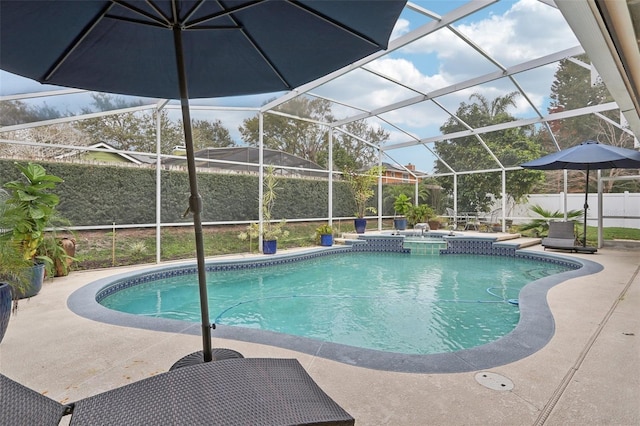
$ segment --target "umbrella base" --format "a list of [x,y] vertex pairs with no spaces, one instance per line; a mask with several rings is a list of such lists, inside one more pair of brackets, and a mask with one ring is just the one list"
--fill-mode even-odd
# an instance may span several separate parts
[[[187,355],[179,360],[170,367],[169,371],[179,368],[204,363],[204,351],[200,351]],[[236,351],[228,349],[222,348],[212,348],[212,361],[217,361],[226,359],[239,358],[244,358],[243,355]]]

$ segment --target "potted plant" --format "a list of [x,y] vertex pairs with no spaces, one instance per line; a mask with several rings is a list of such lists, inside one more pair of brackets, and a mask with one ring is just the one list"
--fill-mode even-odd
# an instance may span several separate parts
[[2,239],[0,242],[0,340],[1,342],[6,330],[11,313],[17,309],[18,294],[24,294],[26,288],[30,285],[31,277],[31,269],[32,263],[24,258],[18,248],[9,241]]
[[376,166],[363,173],[358,173],[348,169],[343,172],[343,177],[347,182],[354,198],[356,209],[354,224],[357,233],[361,234],[365,232],[366,228],[366,221],[365,216],[366,212],[370,212],[374,214],[377,212],[376,208],[371,206],[367,206],[367,202],[375,193],[372,187],[376,182],[380,174],[383,172],[384,168],[380,166]]
[[[419,223],[425,223],[429,222],[429,220],[434,218],[435,216],[433,209],[429,205],[425,204],[418,205],[411,205],[408,211],[407,215],[408,221],[411,226],[414,226]],[[429,226],[430,229],[435,229],[430,226]]]
[[[8,196],[4,200],[4,207],[2,217],[2,238],[5,245],[12,247],[20,253],[25,261],[30,263],[31,280],[28,286],[14,293],[14,297],[23,298],[34,296],[40,291],[44,277],[46,264],[53,267],[54,261],[44,249],[44,245],[50,243],[52,236],[46,233],[46,229],[52,226],[54,221],[58,218],[56,207],[59,203],[59,197],[51,192],[62,179],[56,176],[48,174],[42,165],[31,163],[24,165],[16,163],[16,166],[21,173],[22,179],[9,182],[3,185],[8,192]],[[64,254],[58,253],[64,258]]]
[[[278,222],[272,222],[272,213],[276,198],[277,188],[277,181],[274,169],[271,165],[267,170],[264,179],[263,204],[262,207],[263,229],[262,234],[262,250],[263,254],[275,254],[277,250],[277,241],[279,237],[285,238],[289,235],[288,231],[284,229],[286,222],[285,218]],[[258,223],[252,223],[247,227],[247,231],[240,234],[238,237],[242,240],[258,238],[260,234]]]
[[398,230],[405,230],[407,227],[407,220],[406,216],[411,208],[412,204],[410,198],[406,194],[400,193],[395,199],[393,205],[395,213],[398,217],[394,217],[394,228]]
[[69,274],[71,265],[74,260],[76,241],[74,237],[59,237],[55,230],[46,235],[42,243],[38,248],[36,255],[36,259],[43,259],[45,266],[45,276],[54,277],[65,276]]
[[12,310],[17,309],[17,295],[23,292],[30,281],[30,269],[32,262],[25,259],[17,244],[11,239],[11,234],[5,226],[7,226],[5,212],[7,208],[6,201],[8,194],[6,191],[0,189],[0,340],[1,342],[6,331]]
[[325,224],[316,228],[316,243],[318,243],[322,246],[333,246],[333,229],[329,224]]

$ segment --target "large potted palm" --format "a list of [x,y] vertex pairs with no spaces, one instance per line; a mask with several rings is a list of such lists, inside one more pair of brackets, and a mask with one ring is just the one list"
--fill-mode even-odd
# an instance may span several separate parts
[[[59,197],[52,192],[58,183],[63,182],[61,178],[47,173],[41,165],[30,163],[24,165],[16,163],[16,166],[21,173],[21,179],[9,182],[3,185],[9,195],[5,198],[1,222],[2,233],[0,236],[6,249],[16,250],[21,254],[24,261],[29,263],[30,283],[21,289],[15,289],[14,297],[21,298],[32,297],[40,291],[44,278],[46,264],[53,265],[55,261],[41,250],[48,237],[46,231],[51,225],[54,218],[58,217],[56,208],[60,201]],[[3,265],[0,272],[4,271]]]
[[365,233],[367,220],[366,222],[365,215],[368,211],[373,214],[377,212],[376,208],[372,206],[367,206],[368,201],[372,198],[375,193],[373,186],[384,169],[380,166],[376,166],[363,173],[361,173],[348,169],[343,172],[343,176],[348,184],[354,198],[356,209],[354,224],[357,233],[361,234]]

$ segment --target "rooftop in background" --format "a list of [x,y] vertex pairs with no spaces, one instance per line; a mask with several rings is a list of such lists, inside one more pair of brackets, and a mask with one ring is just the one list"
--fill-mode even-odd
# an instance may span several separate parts
[[[219,170],[259,173],[259,149],[255,147],[227,147],[225,148],[207,148],[195,152],[197,167]],[[263,156],[265,164],[275,165],[278,174],[287,175],[327,178],[327,174],[321,166],[303,158],[281,151],[269,149],[263,149]],[[173,157],[162,161],[166,165],[186,165],[186,159],[177,158]],[[181,155],[179,148],[173,152]],[[312,170],[319,170],[322,172],[316,172]]]

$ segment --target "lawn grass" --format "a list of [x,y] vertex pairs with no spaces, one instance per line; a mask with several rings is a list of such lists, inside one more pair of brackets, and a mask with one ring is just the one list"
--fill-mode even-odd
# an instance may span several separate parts
[[[608,240],[620,239],[623,240],[640,240],[640,229],[634,228],[610,227],[612,228],[603,228],[603,239]],[[589,240],[593,239],[594,241],[597,240],[597,227],[591,227],[587,226],[587,239]]]
[[[154,263],[156,259],[156,232],[154,228],[118,230],[114,233],[110,231],[80,231],[76,233],[77,247],[73,269],[81,270],[150,263]],[[242,253],[258,253],[257,241],[242,241],[237,237],[247,227],[243,225],[205,226],[203,232],[205,252],[206,257]],[[195,259],[195,235],[191,226],[163,228],[161,232],[161,261]],[[315,229],[324,222],[287,223],[286,228],[290,233],[289,237],[278,241],[278,248],[308,247],[315,245]],[[604,228],[604,240],[618,239],[640,240],[640,229],[612,227],[614,228]],[[352,221],[333,222],[336,235],[346,232],[354,232]],[[597,242],[597,227],[587,227],[587,244],[594,246]],[[392,221],[385,221],[382,229],[392,229]],[[373,228],[374,224],[370,223],[368,227]]]
[[[138,228],[115,231],[77,231],[75,237],[77,242],[74,269],[81,270],[148,263],[154,263],[156,259],[156,230],[152,228]],[[203,231],[205,257],[242,253],[258,253],[257,241],[241,240],[237,236],[247,228],[243,225],[226,225],[222,226],[204,226]],[[161,251],[160,256],[162,261],[192,259],[196,258],[195,245],[195,235],[192,226],[161,228]],[[278,241],[278,248],[306,247],[315,245],[315,229],[324,222],[287,223],[286,228],[289,232],[289,236]],[[352,221],[334,222],[335,233],[354,232]]]

